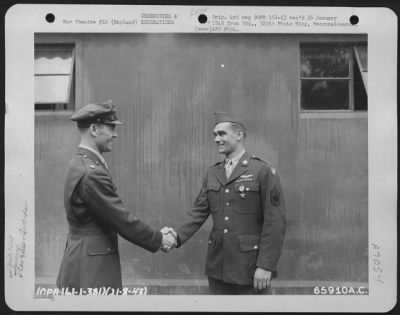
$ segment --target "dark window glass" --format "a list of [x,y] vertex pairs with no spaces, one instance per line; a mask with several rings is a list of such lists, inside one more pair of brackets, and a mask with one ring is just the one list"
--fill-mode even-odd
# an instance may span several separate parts
[[340,45],[322,44],[315,44],[309,45],[302,45],[301,52],[301,77],[349,77],[349,67],[350,51],[349,47]]
[[359,111],[366,111],[368,99],[366,90],[368,79],[367,58],[368,60],[367,47],[365,43],[305,43],[300,45],[300,78],[301,110],[336,110]]
[[358,63],[355,63],[354,80],[354,110],[357,111],[365,111],[368,109],[367,102],[368,102],[365,84],[364,84],[360,69]]
[[302,80],[301,85],[301,103],[303,109],[314,110],[340,110],[349,109],[349,84],[348,80],[321,80]]

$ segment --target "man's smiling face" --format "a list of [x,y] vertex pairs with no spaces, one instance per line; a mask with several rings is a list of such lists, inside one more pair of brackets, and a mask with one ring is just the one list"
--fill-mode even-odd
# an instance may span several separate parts
[[213,133],[214,136],[214,140],[217,145],[218,151],[221,154],[223,154],[228,157],[238,148],[239,142],[242,136],[239,131],[232,128],[232,124],[229,122],[221,122],[215,126]]

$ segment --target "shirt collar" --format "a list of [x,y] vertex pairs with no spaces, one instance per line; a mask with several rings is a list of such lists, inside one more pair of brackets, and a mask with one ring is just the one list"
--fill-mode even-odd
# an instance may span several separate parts
[[234,167],[239,161],[245,153],[246,151],[244,150],[242,151],[241,151],[238,155],[231,159],[227,159],[226,160],[227,163],[229,160],[231,160],[233,165]]

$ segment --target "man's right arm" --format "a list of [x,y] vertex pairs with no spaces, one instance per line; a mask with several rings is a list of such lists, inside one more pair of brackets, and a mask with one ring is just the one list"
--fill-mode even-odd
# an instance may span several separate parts
[[194,204],[191,210],[187,212],[187,214],[184,223],[176,230],[177,236],[177,247],[180,247],[182,245],[195,234],[204,223],[207,219],[210,213],[208,200],[207,195],[207,174],[203,180],[202,186],[200,191],[198,195],[195,200]]
[[88,173],[82,178],[80,185],[80,194],[90,210],[99,220],[126,239],[131,242],[141,247],[153,252],[157,251],[162,246],[163,236],[161,232],[152,228],[147,224],[139,219],[131,212],[126,209],[117,193],[109,175],[99,168]]

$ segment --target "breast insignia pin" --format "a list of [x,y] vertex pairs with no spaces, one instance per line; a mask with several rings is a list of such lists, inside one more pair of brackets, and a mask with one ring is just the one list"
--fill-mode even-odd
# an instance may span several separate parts
[[246,194],[244,193],[245,189],[244,185],[240,185],[242,186],[239,186],[240,196],[242,199],[246,198]]

